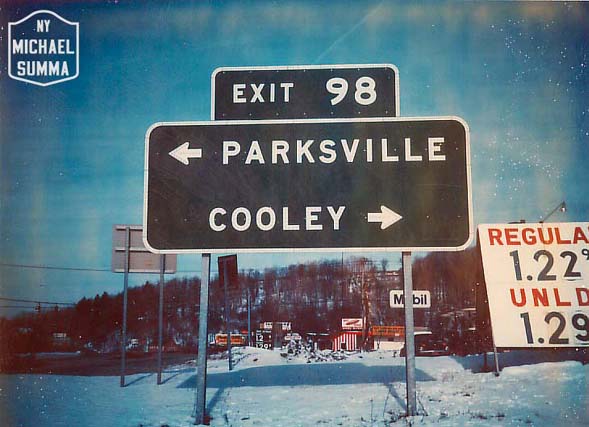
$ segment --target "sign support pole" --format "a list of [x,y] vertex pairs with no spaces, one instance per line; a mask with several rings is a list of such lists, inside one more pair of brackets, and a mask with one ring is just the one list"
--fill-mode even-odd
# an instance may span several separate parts
[[225,303],[225,313],[226,329],[227,341],[228,361],[229,371],[232,371],[233,367],[232,363],[231,340],[230,323],[229,314],[228,291],[228,284],[229,276],[228,278],[229,273],[228,271],[227,262],[223,262],[224,285]]
[[160,272],[159,295],[158,320],[158,346],[157,369],[157,383],[159,386],[162,382],[162,359],[163,337],[163,317],[164,295],[164,284],[165,262],[165,255],[160,255]]
[[366,267],[366,263],[364,260],[362,263],[362,271],[360,288],[362,292],[362,343],[360,346],[360,351],[365,352],[366,350],[366,329],[368,326],[368,314],[366,311],[367,306],[366,301],[368,297],[366,294],[366,284],[364,281],[364,270]]
[[495,369],[494,374],[496,377],[500,375],[499,358],[499,357],[496,344],[494,338],[494,333],[492,327],[491,328],[491,337],[493,345],[494,361],[494,367]]
[[493,347],[494,353],[495,377],[500,375],[499,358],[497,350],[497,348],[494,343]]
[[412,277],[411,252],[402,252],[402,259],[404,290],[405,324],[405,354],[406,376],[407,400],[407,416],[413,416],[417,414],[416,407],[416,383],[415,360],[414,329],[413,304],[413,288]]
[[124,282],[123,305],[123,311],[121,349],[121,363],[120,388],[125,386],[126,351],[127,336],[127,312],[129,265],[130,249],[130,227],[125,225],[125,249],[124,272]]
[[208,313],[209,293],[210,269],[210,263],[211,255],[207,253],[202,253],[202,262],[200,292],[199,323],[198,346],[196,386],[196,397],[195,420],[195,425],[202,425],[205,421],[206,411],[206,382],[207,358]]
[[247,296],[248,316],[248,341],[247,339],[248,346],[251,346],[251,295],[251,291],[249,288],[249,284],[248,282]]

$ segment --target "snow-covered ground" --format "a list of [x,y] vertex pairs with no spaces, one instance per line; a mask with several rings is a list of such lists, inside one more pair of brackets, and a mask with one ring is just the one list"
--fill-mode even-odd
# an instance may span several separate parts
[[[498,378],[492,373],[479,373],[483,356],[416,358],[419,415],[408,419],[403,416],[405,412],[405,375],[404,360],[386,351],[350,354],[345,359],[310,363],[304,358],[284,358],[278,352],[249,348],[237,349],[235,370],[228,372],[226,359],[213,359],[208,364],[207,397],[212,426],[257,426],[280,427],[311,426],[383,426],[396,425],[493,426],[517,425],[556,426],[589,426],[589,366],[576,361],[543,362],[548,358],[529,352],[513,352],[499,355],[505,367]],[[195,395],[195,366],[185,365],[166,370],[163,385],[157,386],[155,375],[140,374],[127,377],[128,387],[119,388],[119,377],[94,377],[35,375],[0,375],[0,426],[160,427],[192,426]]]

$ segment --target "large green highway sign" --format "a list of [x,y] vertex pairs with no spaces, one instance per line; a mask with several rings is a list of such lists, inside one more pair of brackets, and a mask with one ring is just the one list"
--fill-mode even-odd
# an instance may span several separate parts
[[472,238],[469,141],[468,127],[461,119],[454,117],[391,118],[235,121],[159,123],[149,129],[146,136],[144,221],[144,241],[151,250],[171,253],[194,252],[322,250],[342,251],[429,250],[459,250],[467,246]]

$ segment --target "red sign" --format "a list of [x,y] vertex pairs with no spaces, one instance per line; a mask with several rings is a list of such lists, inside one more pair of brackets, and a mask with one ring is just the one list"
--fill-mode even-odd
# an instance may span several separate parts
[[405,329],[404,326],[371,326],[371,335],[375,336],[388,337],[404,337],[405,333]]

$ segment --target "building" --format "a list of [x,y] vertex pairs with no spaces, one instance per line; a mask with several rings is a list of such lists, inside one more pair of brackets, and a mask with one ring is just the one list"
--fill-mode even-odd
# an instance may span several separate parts
[[353,351],[360,350],[362,342],[362,332],[358,331],[343,331],[332,337],[332,346],[333,350],[340,350]]

